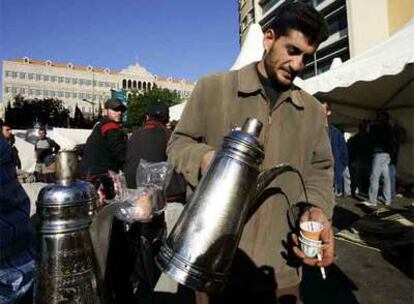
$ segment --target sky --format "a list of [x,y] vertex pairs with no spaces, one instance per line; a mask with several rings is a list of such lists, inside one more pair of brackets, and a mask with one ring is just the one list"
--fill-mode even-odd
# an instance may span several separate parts
[[92,66],[103,68],[108,67],[112,70],[120,70],[137,62],[151,73],[161,76],[181,79],[196,80],[202,76],[214,72],[228,70],[235,61],[239,51],[238,18],[238,0],[201,0],[197,1],[183,0],[0,0],[0,59],[15,59],[27,56],[32,59],[59,62],[71,62],[75,65]]

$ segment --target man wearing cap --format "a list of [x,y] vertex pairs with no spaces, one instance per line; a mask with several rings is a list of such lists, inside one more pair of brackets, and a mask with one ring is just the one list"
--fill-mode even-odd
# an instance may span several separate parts
[[[161,162],[167,160],[166,147],[171,133],[167,126],[169,119],[169,108],[167,104],[163,102],[155,102],[148,105],[146,121],[143,127],[136,129],[133,133],[128,142],[126,158],[124,169],[127,184],[129,188],[136,188],[136,171],[141,159],[151,162]],[[183,177],[174,173],[167,191],[167,201],[182,202],[185,200],[186,183]]]
[[127,141],[127,136],[122,130],[120,124],[122,117],[122,113],[126,111],[127,107],[118,99],[110,99],[105,102],[104,109],[104,115],[95,125],[90,136],[88,138],[84,150],[81,168],[81,173],[83,177],[95,183],[96,188],[103,184],[105,191],[106,198],[110,199],[114,197],[113,185],[112,181],[109,177],[109,170],[116,172],[122,169],[125,160]]
[[146,121],[143,127],[134,130],[132,135],[128,141],[126,159],[124,170],[128,188],[136,188],[136,171],[141,159],[151,162],[158,162],[167,160],[166,152],[166,148],[169,137],[169,132],[166,127],[169,120],[169,109],[167,104],[163,102],[155,102],[150,104],[147,109]]

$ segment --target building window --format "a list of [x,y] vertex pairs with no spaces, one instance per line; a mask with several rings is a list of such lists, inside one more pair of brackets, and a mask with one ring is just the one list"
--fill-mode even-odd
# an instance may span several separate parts
[[51,97],[55,97],[56,96],[56,92],[55,91],[51,91],[50,93]]
[[42,75],[38,74],[36,74],[36,79],[37,81],[41,81],[42,79]]
[[51,76],[50,78],[51,82],[56,82],[56,76]]
[[65,92],[65,96],[66,98],[70,98],[71,95],[70,92]]
[[41,94],[41,90],[37,89],[36,91],[35,89],[35,94],[36,96],[40,96]]
[[91,99],[92,97],[92,95],[90,94],[86,94],[86,99]]
[[13,70],[12,74],[12,78],[17,78],[17,72],[14,72]]
[[61,91],[58,92],[58,97],[64,97],[64,93]]
[[85,83],[87,86],[91,86],[92,85],[92,81],[87,79],[86,81],[85,79]]
[[49,75],[43,75],[43,81],[49,81]]
[[28,89],[28,93],[29,95],[33,95],[34,94],[34,90],[32,89]]
[[75,100],[78,96],[79,95],[75,92],[73,93],[72,94],[72,95]]
[[11,71],[6,71],[5,73],[5,77],[11,77],[12,74]]
[[65,82],[66,84],[70,84],[71,80],[70,78],[66,77],[65,78]]
[[122,88],[125,89],[126,89],[127,85],[127,83],[125,79],[123,79],[122,82]]
[[32,73],[28,73],[28,78],[29,80],[33,80],[34,78],[34,74]]
[[64,81],[64,77],[59,77],[57,78],[59,83],[63,83]]
[[22,72],[20,72],[20,79],[26,79],[26,73]]
[[83,85],[84,83],[84,79],[79,79],[79,85]]
[[78,80],[76,78],[72,78],[72,84],[76,85]]
[[93,86],[97,86],[97,81],[95,79],[93,82]]

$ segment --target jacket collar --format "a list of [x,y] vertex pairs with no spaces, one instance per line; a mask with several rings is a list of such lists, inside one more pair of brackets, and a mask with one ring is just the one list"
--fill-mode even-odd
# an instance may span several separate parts
[[[265,96],[265,92],[263,87],[257,74],[257,66],[258,62],[254,62],[242,68],[238,72],[238,91],[239,93],[248,95],[252,94],[259,93],[259,92]],[[282,93],[279,98],[281,102],[289,100],[298,108],[304,108],[304,103],[302,97],[300,93],[300,89],[293,84],[290,89]]]

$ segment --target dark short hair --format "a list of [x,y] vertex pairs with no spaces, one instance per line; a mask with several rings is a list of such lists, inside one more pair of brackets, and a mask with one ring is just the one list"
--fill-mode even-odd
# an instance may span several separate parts
[[45,131],[46,133],[46,128],[44,127],[40,127],[38,131]]
[[2,127],[4,123],[2,119],[0,117],[0,127]]
[[160,121],[166,124],[169,120],[169,108],[167,103],[163,102],[159,101],[161,102],[154,102],[149,104],[147,110],[148,116],[152,119]]
[[300,2],[287,1],[279,7],[277,10],[273,20],[270,24],[269,28],[274,30],[277,36],[284,36],[288,35],[290,30],[297,30],[303,33],[307,37],[310,44],[318,45],[329,37],[328,27],[323,15],[310,5]]

